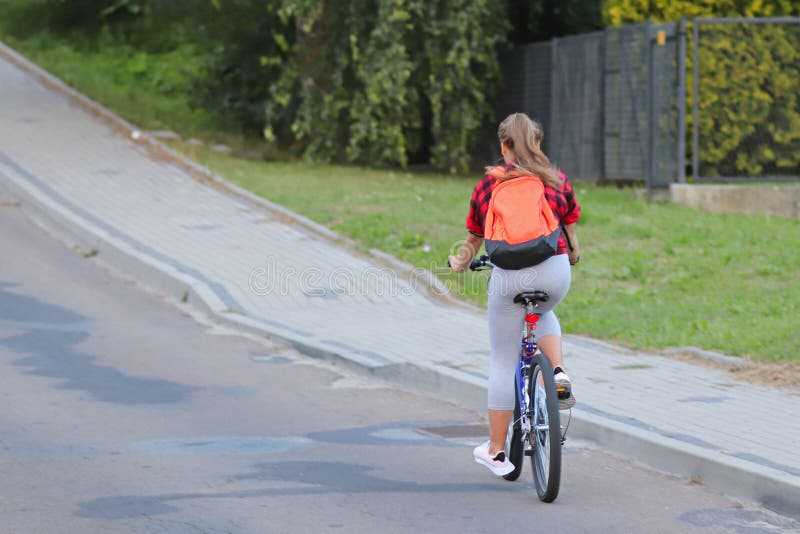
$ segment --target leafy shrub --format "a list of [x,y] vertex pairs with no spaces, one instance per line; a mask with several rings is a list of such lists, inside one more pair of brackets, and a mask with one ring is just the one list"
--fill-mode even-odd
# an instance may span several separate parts
[[266,137],[277,137],[276,125],[290,124],[291,133],[305,155],[314,159],[401,165],[428,159],[435,166],[449,170],[463,170],[472,163],[471,152],[482,124],[492,118],[490,103],[499,74],[496,54],[507,29],[500,3],[463,0],[354,0],[350,2],[283,0],[277,14],[292,25],[295,33],[281,36],[282,52],[268,61],[282,64],[281,77],[269,86]]
[[[279,2],[259,0],[231,0],[203,18],[203,38],[208,44],[210,52],[205,58],[204,76],[195,88],[194,97],[203,106],[214,111],[222,118],[223,124],[252,135],[261,135],[266,125],[265,108],[270,97],[270,82],[279,78],[285,63],[285,51],[280,47],[290,37],[294,29],[278,17]],[[282,138],[286,138],[292,133],[288,128],[277,126]]]
[[17,33],[25,33],[45,29],[57,35],[70,35],[76,37],[82,34],[90,38],[95,36],[105,27],[113,26],[118,27],[124,26],[136,19],[146,19],[149,12],[151,0],[24,0],[10,3],[11,13]]
[[701,171],[704,176],[723,176],[800,175],[800,102],[797,89],[800,85],[800,24],[703,24],[700,28],[700,47],[699,114]]

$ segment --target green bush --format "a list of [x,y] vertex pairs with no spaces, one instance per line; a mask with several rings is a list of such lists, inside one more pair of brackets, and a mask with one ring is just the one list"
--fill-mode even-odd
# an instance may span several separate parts
[[603,4],[603,18],[608,25],[616,25],[641,22],[651,19],[657,22],[674,21],[685,15],[687,18],[716,16],[721,17],[758,17],[781,16],[796,16],[800,11],[800,3],[796,0],[705,0],[701,2],[690,0],[606,0]]
[[502,3],[464,0],[354,0],[350,2],[283,0],[278,12],[283,21],[292,21],[294,42],[282,34],[275,35],[287,54],[268,59],[282,65],[282,76],[269,86],[266,138],[280,137],[276,127],[289,122],[293,138],[305,154],[313,159],[397,165],[428,161],[438,168],[453,170],[468,168],[481,126],[492,118],[491,103],[499,73],[497,54],[507,30]]
[[733,176],[800,175],[800,101],[798,97],[800,76],[800,23],[780,24],[714,23],[700,25],[699,74],[700,172],[705,176]]
[[118,29],[130,26],[132,22],[149,19],[151,0],[20,0],[16,1],[6,0],[4,8],[14,20],[13,27],[16,34],[34,33],[44,29],[56,35],[66,36],[86,42],[92,39],[105,29]]
[[[286,63],[281,44],[292,38],[293,29],[278,16],[279,1],[250,0],[228,0],[223,6],[202,18],[203,38],[209,45],[210,52],[204,58],[205,65],[204,74],[196,85],[193,96],[199,104],[220,116],[222,123],[229,128],[238,129],[249,135],[260,136],[266,127],[265,107],[270,97],[270,81],[279,78]],[[281,127],[275,126],[284,140],[290,137],[291,131],[284,122]]]

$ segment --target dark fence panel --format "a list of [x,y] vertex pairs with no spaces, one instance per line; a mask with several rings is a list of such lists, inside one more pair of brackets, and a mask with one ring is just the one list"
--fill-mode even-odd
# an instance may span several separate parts
[[497,102],[496,110],[499,120],[511,113],[522,111],[527,113],[525,95],[528,90],[526,73],[527,53],[528,46],[514,48],[503,58],[502,67],[502,98]]
[[604,147],[605,174],[604,178],[612,180],[641,180],[646,176],[648,156],[648,51],[649,47],[648,24],[639,24],[606,29],[604,124],[604,137],[601,141]]
[[543,125],[545,132],[544,149],[553,162],[573,179],[592,181],[613,180],[646,181],[650,188],[662,188],[681,178],[684,144],[677,141],[682,134],[680,122],[685,112],[685,100],[680,94],[681,70],[686,66],[678,54],[684,38],[675,23],[656,25],[647,23],[611,28],[604,31],[556,39],[550,42],[519,47],[504,59],[506,89],[497,106],[499,118],[513,112],[523,111]]
[[[505,59],[503,65],[504,90],[503,97],[496,108],[499,121],[514,112],[523,112],[541,124],[545,131],[544,150],[548,150],[550,122],[551,54],[551,43],[537,43],[521,46],[513,50]],[[492,133],[496,143],[496,128]]]
[[526,61],[526,90],[525,95],[526,113],[542,125],[545,132],[543,147],[547,152],[550,145],[550,137],[548,133],[552,127],[551,118],[551,77],[552,73],[551,64],[552,47],[551,43],[536,43],[526,47],[527,52]]
[[549,131],[550,142],[546,148],[553,162],[569,176],[577,180],[597,181],[603,177],[603,76],[604,32],[597,32],[576,36],[552,40],[552,82],[550,94],[552,107]]

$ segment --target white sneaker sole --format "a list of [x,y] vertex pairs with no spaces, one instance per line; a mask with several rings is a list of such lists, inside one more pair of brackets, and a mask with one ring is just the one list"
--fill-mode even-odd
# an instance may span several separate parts
[[568,398],[564,399],[558,399],[559,409],[561,411],[570,409],[575,405],[576,401],[573,395],[571,393]]
[[569,391],[570,395],[564,399],[558,399],[559,410],[568,410],[572,408],[575,404],[575,399],[571,391],[571,382],[568,380],[557,380],[555,381],[556,389],[565,388]]
[[498,476],[503,476],[507,474],[512,472],[516,467],[509,461],[507,466],[503,467],[499,467],[492,464],[478,457],[474,457],[475,462],[486,467],[494,474]]

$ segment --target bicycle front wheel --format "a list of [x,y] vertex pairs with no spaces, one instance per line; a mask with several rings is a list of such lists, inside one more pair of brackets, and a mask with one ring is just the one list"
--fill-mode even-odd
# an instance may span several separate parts
[[531,401],[531,459],[536,489],[540,500],[547,502],[555,501],[559,491],[561,468],[561,433],[558,401],[555,385],[553,368],[547,357],[540,353],[535,356],[530,385],[532,391],[530,395]]

